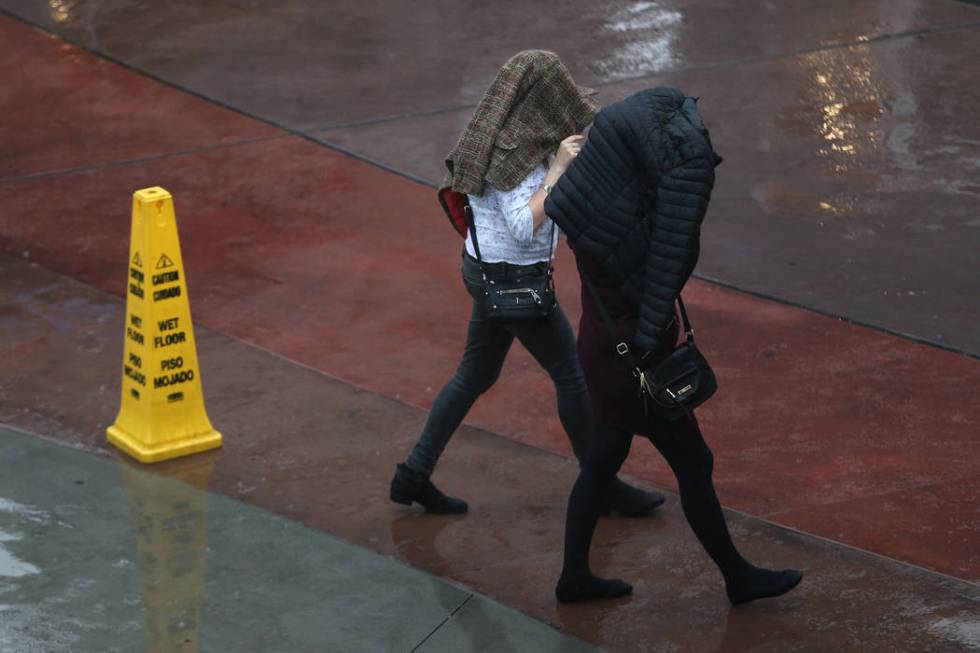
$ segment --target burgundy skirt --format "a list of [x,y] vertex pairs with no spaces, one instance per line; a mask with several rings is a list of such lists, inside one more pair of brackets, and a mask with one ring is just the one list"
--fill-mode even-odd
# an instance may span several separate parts
[[[643,435],[650,435],[657,422],[645,416],[638,383],[626,359],[615,352],[619,340],[611,335],[589,291],[583,282],[581,291],[582,315],[580,323],[577,345],[580,362],[584,372],[597,421]],[[635,330],[638,317],[637,307],[632,305],[608,284],[600,268],[584,254],[575,252],[580,271],[587,273],[620,333],[630,341]],[[680,333],[676,316],[668,329],[662,351],[664,356],[675,347]],[[638,357],[645,352],[632,352]]]

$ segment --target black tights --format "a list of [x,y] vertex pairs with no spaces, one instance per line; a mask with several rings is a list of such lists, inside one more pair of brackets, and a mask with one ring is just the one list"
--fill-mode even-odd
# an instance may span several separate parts
[[[674,423],[664,422],[650,439],[669,464],[678,481],[683,511],[694,533],[727,581],[752,568],[737,551],[731,539],[712,481],[713,456],[702,436],[696,420],[686,418]],[[569,500],[566,524],[563,576],[578,577],[590,574],[588,561],[591,542],[598,519],[604,493],[627,457],[633,436],[627,431],[600,423]]]

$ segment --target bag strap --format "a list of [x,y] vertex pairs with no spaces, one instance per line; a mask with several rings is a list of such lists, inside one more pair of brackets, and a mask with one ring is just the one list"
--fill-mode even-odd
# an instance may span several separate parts
[[693,339],[694,331],[689,319],[683,302],[680,294],[678,294],[677,301],[680,311],[682,319],[684,330],[688,338],[689,339]]
[[[616,347],[617,354],[625,358],[629,362],[634,374],[640,380],[641,393],[645,389],[652,394],[653,390],[648,386],[649,382],[640,364],[632,353],[625,339],[614,323],[598,293],[587,274],[579,267],[581,277],[589,291],[612,338],[619,341]],[[682,301],[678,295],[678,302],[681,308],[682,318],[689,339],[693,340],[693,330],[690,326]],[[688,419],[695,421],[693,415],[687,407],[671,394],[669,388],[665,388],[675,405],[681,408]],[[649,407],[646,395],[644,395],[643,406],[645,416],[649,414]]]
[[580,275],[592,297],[607,329],[610,335],[614,341],[618,341],[616,345],[616,353],[629,361],[631,367],[638,368],[637,360],[632,354],[626,339],[613,321],[605,305],[591,281],[587,273],[579,267]]
[[[636,358],[632,353],[626,339],[613,321],[605,304],[602,300],[586,272],[579,266],[580,275],[592,297],[612,339],[617,342],[616,349],[617,354],[626,358],[634,368],[639,369],[640,366]],[[677,301],[680,308],[684,328],[689,340],[693,340],[694,332],[689,320],[681,297],[678,294]]]
[[548,261],[549,271],[553,269],[554,246],[555,244],[555,222],[551,219],[551,231],[549,241],[549,254]]
[[476,254],[478,262],[482,265],[483,261],[481,256],[475,224],[475,220],[473,211],[469,201],[468,196],[464,195],[464,211],[466,215],[469,229]]

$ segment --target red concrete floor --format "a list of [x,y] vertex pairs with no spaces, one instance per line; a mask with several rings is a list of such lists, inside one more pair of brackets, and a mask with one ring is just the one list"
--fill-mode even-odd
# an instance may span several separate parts
[[[430,189],[292,136],[237,144],[224,139],[274,136],[266,127],[159,86],[72,49],[71,56],[49,56],[50,39],[2,19],[12,43],[41,55],[31,62],[40,97],[56,97],[65,88],[66,66],[96,72],[110,82],[78,78],[92,98],[84,105],[52,101],[24,108],[12,94],[0,95],[0,109],[20,124],[61,123],[66,143],[81,131],[86,146],[67,161],[75,167],[87,151],[95,167],[64,174],[24,178],[20,175],[66,168],[42,130],[34,131],[44,161],[25,140],[0,183],[0,245],[8,252],[122,295],[128,238],[130,191],[159,184],[174,193],[196,322],[311,366],[353,384],[426,408],[452,370],[462,345],[468,301],[457,277],[460,242],[447,226]],[[705,431],[716,452],[719,491],[726,505],[967,579],[980,579],[974,487],[980,471],[980,408],[974,399],[980,380],[978,361],[704,283],[692,283],[687,293],[702,342],[718,369],[723,389],[703,412]],[[516,347],[500,384],[479,402],[468,423],[568,455],[552,406],[538,398],[554,396],[545,375]],[[156,140],[153,148],[121,150],[157,158],[128,164],[101,165],[118,152],[121,131],[114,120],[99,120],[106,107],[131,96],[120,87],[131,84],[156,98],[155,133],[173,133],[175,153],[159,158],[168,141]],[[666,486],[672,482],[652,448],[639,444],[626,469],[633,474]],[[565,250],[560,253],[559,290],[567,312],[578,315],[577,282]],[[418,428],[413,424],[390,436],[403,440]]]
[[0,179],[52,173],[74,168],[156,156],[168,153],[247,142],[283,135],[281,131],[216,107],[211,103],[183,94],[103,59],[88,55],[56,38],[28,28],[5,17],[0,17],[0,42],[4,56],[0,60],[0,77],[5,83],[0,95],[4,111],[0,127]]

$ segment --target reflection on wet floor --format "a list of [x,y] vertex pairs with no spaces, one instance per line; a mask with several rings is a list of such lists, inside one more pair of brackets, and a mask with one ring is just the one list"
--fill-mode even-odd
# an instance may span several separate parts
[[763,148],[789,159],[810,154],[818,176],[760,181],[752,194],[769,214],[804,219],[816,218],[822,224],[827,217],[863,219],[864,225],[850,226],[845,238],[852,240],[862,234],[873,235],[873,227],[884,219],[875,199],[883,178],[920,168],[909,145],[915,137],[917,124],[917,101],[903,64],[914,41],[901,41],[884,47],[861,47],[819,50],[803,54],[784,64],[801,82],[795,85],[795,98],[788,100],[773,118],[774,131],[766,134]]
[[682,64],[683,60],[677,49],[677,43],[685,16],[679,9],[656,2],[632,2],[611,12],[599,31],[609,35],[614,45],[607,54],[598,57],[591,67],[597,71],[605,83],[620,79],[655,74]]
[[207,486],[215,461],[215,456],[205,454],[171,462],[160,477],[138,469],[135,463],[121,460],[120,465],[137,544],[137,565],[146,620],[146,635],[149,653],[196,652],[203,615],[205,562],[208,539],[207,508]]

